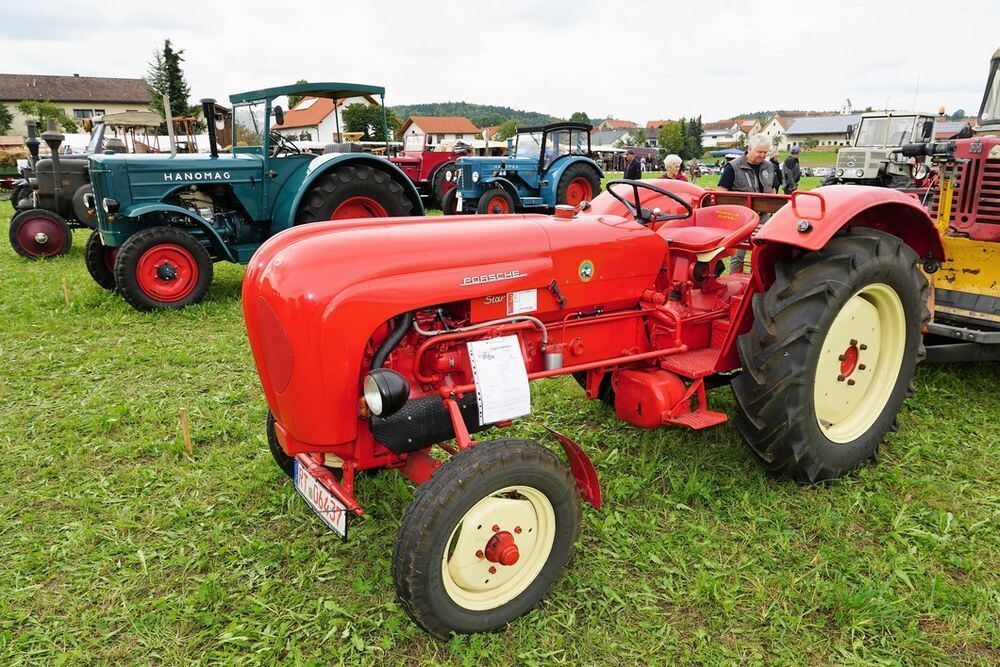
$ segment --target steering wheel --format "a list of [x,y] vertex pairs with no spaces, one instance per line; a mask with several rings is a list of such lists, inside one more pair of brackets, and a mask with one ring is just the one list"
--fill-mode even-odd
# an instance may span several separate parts
[[270,130],[269,135],[272,146],[271,157],[278,157],[284,152],[299,154],[303,152],[291,140],[274,130]]
[[[641,224],[645,225],[655,222],[690,218],[693,214],[693,209],[691,205],[676,194],[664,189],[642,181],[620,179],[609,181],[606,185],[605,190],[623,204],[632,216]],[[640,188],[648,189],[668,197],[682,206],[686,211],[681,214],[672,214],[666,215],[658,212],[658,209],[649,210],[641,206],[639,192]],[[621,184],[631,186],[635,202],[630,202],[616,192],[612,186]]]

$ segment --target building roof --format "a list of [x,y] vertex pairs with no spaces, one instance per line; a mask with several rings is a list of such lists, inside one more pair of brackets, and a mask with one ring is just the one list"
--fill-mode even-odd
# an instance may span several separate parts
[[140,78],[85,77],[75,74],[67,76],[0,73],[0,100],[9,101],[31,100],[38,101],[67,102],[74,101],[149,104],[151,97],[145,81]]
[[732,119],[725,119],[727,120],[714,121],[716,122],[703,123],[702,128],[705,133],[722,130],[729,130],[737,123]]
[[280,125],[274,124],[275,128],[283,129],[318,126],[335,109],[336,101],[328,98],[304,97],[290,110],[284,114],[284,123]]
[[416,124],[425,134],[479,134],[480,130],[467,118],[454,116],[410,116],[405,122],[402,128],[404,134],[411,124]]
[[675,122],[672,120],[669,119],[665,120],[651,120],[647,121],[646,126],[647,129],[654,129],[658,130],[667,124]]
[[592,145],[609,145],[623,136],[629,131],[625,129],[614,129],[610,130],[596,131],[591,134],[591,141]]
[[848,114],[846,115],[818,116],[800,117],[795,119],[786,129],[786,135],[845,134],[849,125],[856,125],[861,119],[861,114]]
[[759,123],[758,119],[753,117],[748,118],[740,118],[734,119],[739,128],[744,132],[748,132],[753,129],[753,127]]
[[638,127],[636,123],[628,120],[623,120],[608,118],[597,124],[600,125],[604,125],[613,130],[620,129],[633,129]]

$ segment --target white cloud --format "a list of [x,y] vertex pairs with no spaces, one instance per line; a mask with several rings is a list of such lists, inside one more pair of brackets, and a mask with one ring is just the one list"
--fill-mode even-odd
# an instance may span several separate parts
[[[857,106],[911,108],[919,79],[916,107],[927,110],[964,108],[971,115],[978,110],[990,55],[1000,44],[988,41],[1000,25],[1000,5],[962,0],[942,4],[927,0],[823,3],[772,1],[761,4],[728,1],[676,3],[646,1],[600,2],[589,0],[474,2],[406,2],[393,0],[371,3],[307,0],[283,3],[254,0],[228,2],[177,0],[160,4],[111,0],[82,7],[77,1],[53,0],[41,6],[12,5],[0,25],[0,69],[8,72],[136,77],[144,74],[152,52],[166,37],[185,52],[185,71],[192,88],[192,101],[209,96],[224,100],[230,93],[292,82],[300,78],[385,85],[388,104],[456,100],[502,105],[566,116],[579,109],[595,117],[611,114],[637,121],[702,114],[708,120],[760,109],[838,109],[847,97]],[[935,25],[956,25],[951,37],[937,38]]]

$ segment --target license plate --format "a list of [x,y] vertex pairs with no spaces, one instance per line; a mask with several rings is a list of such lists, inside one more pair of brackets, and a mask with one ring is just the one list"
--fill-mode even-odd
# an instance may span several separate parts
[[337,498],[296,459],[294,471],[295,488],[311,508],[333,532],[345,540],[347,539],[347,509]]

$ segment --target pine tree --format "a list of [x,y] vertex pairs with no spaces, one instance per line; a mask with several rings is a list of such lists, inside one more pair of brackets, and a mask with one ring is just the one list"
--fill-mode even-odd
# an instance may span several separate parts
[[[288,95],[288,105],[289,109],[293,108],[303,99],[304,95]],[[304,79],[300,79],[295,82],[296,85],[301,84],[306,84],[309,82]]]
[[169,95],[171,115],[175,118],[195,115],[199,112],[197,107],[189,105],[190,87],[185,78],[181,66],[184,50],[174,50],[170,40],[165,39],[162,51],[158,50],[154,51],[154,59],[149,65],[146,81],[152,99],[150,106],[153,110],[165,116],[162,100],[164,94]]

